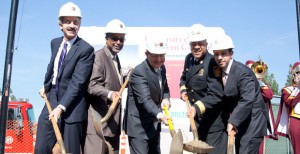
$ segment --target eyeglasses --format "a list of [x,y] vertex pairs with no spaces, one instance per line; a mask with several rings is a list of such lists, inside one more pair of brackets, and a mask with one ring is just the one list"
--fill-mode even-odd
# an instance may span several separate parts
[[205,42],[190,42],[190,46],[197,46],[195,45],[202,46],[206,46],[208,44]]
[[119,40],[122,44],[125,40],[125,38],[121,37],[122,38],[116,37],[107,37],[110,39],[115,42],[116,42]]

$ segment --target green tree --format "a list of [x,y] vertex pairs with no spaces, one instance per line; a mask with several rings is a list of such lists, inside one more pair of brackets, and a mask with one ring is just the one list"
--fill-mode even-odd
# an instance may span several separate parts
[[[275,79],[274,75],[273,73],[269,74],[268,71],[266,71],[264,76],[263,79],[264,83],[265,83],[270,86],[270,87],[274,93],[274,95],[280,95],[280,92],[278,86],[279,86],[276,80]],[[258,57],[259,61],[263,62],[262,58],[260,57]],[[268,66],[264,63],[262,63],[266,65],[267,68]]]
[[292,64],[290,64],[289,67],[289,69],[286,82],[285,85],[285,86],[289,86],[293,85],[292,78]]
[[[10,88],[10,97],[11,101],[17,101],[17,100],[14,94],[13,93],[13,92]],[[0,96],[2,96],[2,90],[0,88]],[[0,101],[1,101],[1,100],[0,99]]]
[[264,77],[263,76],[263,81],[270,86],[270,87],[274,93],[276,95],[280,95],[279,89],[278,86],[279,86],[276,80],[275,79],[274,75],[273,73],[269,74],[267,71]]

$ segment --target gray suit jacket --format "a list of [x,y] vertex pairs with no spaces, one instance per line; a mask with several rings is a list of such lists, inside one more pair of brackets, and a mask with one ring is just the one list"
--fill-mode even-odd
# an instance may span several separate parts
[[[88,88],[88,92],[91,96],[89,100],[90,106],[90,110],[94,110],[97,115],[98,113],[101,117],[105,116],[111,103],[113,103],[107,98],[109,91],[119,91],[121,87],[121,84],[116,71],[109,49],[105,45],[105,47],[95,52],[95,57],[92,74]],[[121,112],[120,103],[116,107],[115,111],[112,116],[107,122],[102,125],[103,131],[103,135],[106,136],[112,137],[120,134],[120,116]],[[96,131],[93,124],[92,119],[92,114],[89,113],[87,133],[96,134]],[[118,67],[120,72],[121,72],[120,62]],[[116,61],[119,61],[118,57]]]
[[124,117],[124,128],[128,136],[140,138],[145,139],[151,139],[158,136],[160,132],[161,128],[160,124],[156,116],[161,111],[161,107],[160,107],[162,99],[166,98],[170,98],[168,85],[166,77],[166,70],[164,65],[161,67],[162,69],[161,73],[162,77],[162,88],[160,88],[159,81],[155,71],[149,64],[147,60],[142,62],[142,63],[135,67],[131,74],[128,87],[128,92],[126,109]]
[[238,132],[237,136],[247,135],[249,137],[261,137],[267,134],[267,127],[268,119],[267,112],[265,108],[264,101],[262,97],[259,84],[253,71],[243,64],[237,61],[233,61],[224,90],[224,104],[223,106],[224,114],[226,114],[226,119],[230,118],[228,121],[237,127],[239,132]]

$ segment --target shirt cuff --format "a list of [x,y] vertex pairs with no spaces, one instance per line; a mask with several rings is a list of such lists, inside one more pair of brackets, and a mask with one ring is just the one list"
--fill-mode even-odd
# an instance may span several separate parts
[[195,104],[197,105],[200,111],[201,115],[205,113],[206,109],[205,106],[202,101],[197,101]]
[[113,92],[114,91],[111,91],[109,92],[107,97],[109,98],[107,99],[110,99]]
[[60,108],[65,112],[66,111],[66,107],[60,104],[57,106]]
[[169,98],[163,98],[163,100],[165,100],[171,103]]
[[185,87],[184,85],[180,87],[180,93],[186,92],[187,90],[186,85]]
[[258,79],[260,87],[266,86],[266,85],[263,81],[259,80]]
[[163,113],[161,112],[159,112],[156,117],[157,117],[157,118],[159,121],[162,116],[163,118]]

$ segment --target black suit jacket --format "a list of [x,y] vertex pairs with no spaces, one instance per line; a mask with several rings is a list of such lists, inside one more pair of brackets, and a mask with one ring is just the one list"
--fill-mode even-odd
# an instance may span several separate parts
[[[94,48],[89,44],[81,38],[77,37],[70,49],[64,60],[57,78],[58,88],[58,103],[66,107],[66,111],[62,115],[62,119],[69,123],[75,122],[86,121],[87,119],[87,112],[86,97],[88,80],[89,80],[93,64],[94,58]],[[45,92],[48,93],[52,87],[52,84],[54,61],[58,51],[59,47],[63,40],[63,37],[52,39],[51,44],[51,48],[52,52],[50,61],[48,65],[47,70],[45,77],[44,84]],[[53,109],[58,105],[50,102]]]
[[227,119],[229,123],[231,123],[238,128],[238,136],[245,134],[251,137],[261,137],[267,135],[267,127],[268,119],[267,112],[265,108],[264,101],[261,94],[260,87],[255,75],[252,70],[245,65],[234,60],[233,61],[227,80],[226,84],[224,88],[224,105],[223,109]]
[[196,123],[198,127],[198,132],[202,140],[205,140],[206,136],[208,132],[213,132],[221,130],[225,128],[225,125],[221,117],[222,104],[223,88],[221,78],[221,68],[218,66],[213,57],[210,53],[206,52],[205,56],[199,61],[201,62],[196,61],[191,53],[186,56],[185,60],[184,69],[182,75],[180,79],[180,86],[185,86],[186,90],[183,89],[181,92],[186,91],[189,97],[189,101],[193,104],[200,100],[204,105],[206,109],[205,113],[202,116],[198,107],[196,104],[194,105],[197,111],[198,118],[195,116]]
[[124,127],[127,134],[129,136],[145,139],[151,139],[158,136],[161,130],[161,126],[156,117],[158,113],[162,111],[161,107],[161,103],[162,99],[166,98],[170,98],[168,85],[166,77],[166,70],[164,65],[161,67],[162,69],[161,73],[162,77],[162,88],[160,88],[158,78],[155,71],[149,64],[147,60],[142,62],[142,63],[135,67],[131,74],[128,87],[128,93],[127,100],[126,111],[124,119]]

